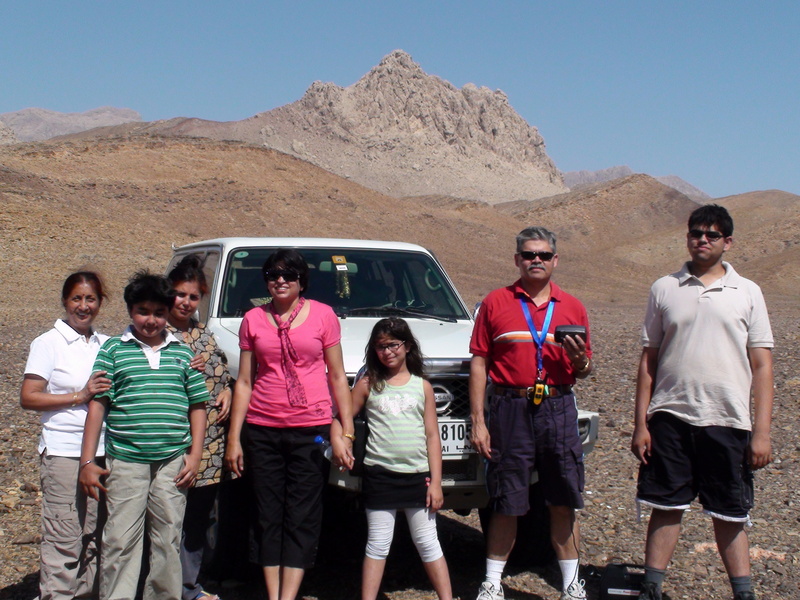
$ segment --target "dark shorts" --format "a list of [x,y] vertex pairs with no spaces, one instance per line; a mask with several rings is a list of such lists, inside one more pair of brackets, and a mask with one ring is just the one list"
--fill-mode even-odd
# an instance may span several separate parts
[[279,566],[299,568],[309,568],[314,565],[322,522],[322,494],[326,482],[327,462],[314,438],[319,434],[328,439],[330,426],[287,428],[276,428],[245,424],[245,468],[249,474],[256,502],[257,517],[256,538],[258,549],[258,561],[261,566]]
[[700,427],[691,425],[669,413],[657,412],[647,421],[653,449],[647,465],[640,465],[636,500],[652,507],[664,509],[686,509],[697,496],[706,513],[728,520],[746,522],[753,503],[753,476],[747,460],[747,451],[750,440],[750,431],[719,426]]
[[428,484],[430,480],[430,472],[414,473],[402,473],[388,470],[382,467],[364,465],[364,470],[362,478],[362,492],[365,508],[375,510],[414,508],[426,508]]
[[521,516],[529,511],[529,488],[533,469],[537,470],[546,501],[549,505],[583,509],[584,470],[582,445],[578,430],[577,408],[574,394],[545,398],[538,407],[529,399],[495,393],[490,397],[487,420],[491,441],[492,458],[487,462],[487,485],[493,511],[506,515]]

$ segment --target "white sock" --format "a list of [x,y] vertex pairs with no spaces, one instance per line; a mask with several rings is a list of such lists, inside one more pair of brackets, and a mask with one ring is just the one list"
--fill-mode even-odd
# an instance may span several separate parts
[[570,585],[578,579],[579,559],[558,560],[562,575],[562,591],[566,592]]
[[486,580],[490,582],[497,589],[501,584],[501,580],[505,565],[506,565],[506,561],[499,560],[495,560],[487,558],[486,561]]

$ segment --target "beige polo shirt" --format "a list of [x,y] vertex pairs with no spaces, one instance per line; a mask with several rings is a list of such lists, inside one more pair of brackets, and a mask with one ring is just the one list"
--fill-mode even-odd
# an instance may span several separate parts
[[725,275],[707,287],[689,272],[688,263],[679,271],[656,281],[651,289],[642,335],[642,346],[659,349],[655,388],[648,410],[648,417],[657,411],[665,411],[695,426],[722,426],[751,430],[750,405],[752,376],[747,349],[759,347],[772,348],[774,344],[767,311],[761,290],[757,284],[740,276],[729,263],[723,262]]

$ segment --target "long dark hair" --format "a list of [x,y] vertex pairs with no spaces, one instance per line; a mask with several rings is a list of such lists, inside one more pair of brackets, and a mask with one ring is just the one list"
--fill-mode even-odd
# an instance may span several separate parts
[[196,282],[202,296],[208,294],[208,286],[203,268],[204,262],[198,255],[190,254],[183,257],[167,276],[173,286],[183,282]]
[[380,392],[384,389],[385,383],[388,373],[386,366],[380,361],[375,347],[379,338],[384,337],[396,339],[404,343],[407,349],[406,360],[406,365],[410,373],[420,377],[424,377],[424,371],[423,356],[418,342],[404,318],[391,317],[382,319],[375,324],[365,350],[366,376],[373,391]]

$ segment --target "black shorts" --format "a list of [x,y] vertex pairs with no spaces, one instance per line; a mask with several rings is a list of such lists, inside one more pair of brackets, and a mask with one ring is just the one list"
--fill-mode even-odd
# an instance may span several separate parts
[[577,408],[574,394],[545,398],[537,407],[530,399],[499,393],[502,388],[490,397],[487,423],[491,440],[491,458],[487,465],[487,484],[492,509],[502,515],[521,516],[529,511],[529,489],[532,471],[537,470],[547,505],[583,508],[584,469],[582,444],[578,430]]
[[753,476],[746,456],[751,436],[749,431],[720,426],[699,427],[691,425],[669,413],[657,412],[647,421],[652,443],[652,453],[647,463],[640,466],[636,501],[654,508],[672,510],[689,508],[690,504],[697,496],[706,513],[725,520],[747,522],[749,510],[753,505]]

